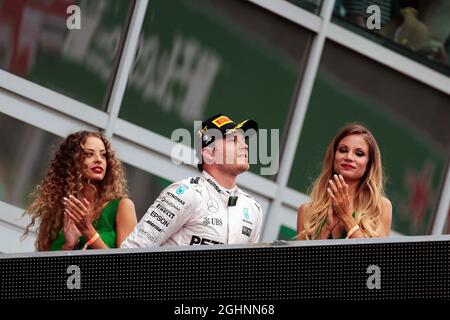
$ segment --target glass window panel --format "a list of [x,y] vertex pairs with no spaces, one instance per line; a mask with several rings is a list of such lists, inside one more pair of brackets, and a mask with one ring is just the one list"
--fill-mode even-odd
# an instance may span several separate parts
[[449,59],[450,39],[450,0],[444,0],[341,0],[337,0],[334,12],[334,22],[347,28],[378,43],[420,62],[445,74],[450,75]]
[[24,209],[31,204],[32,199],[29,195],[41,181],[47,172],[49,163],[53,157],[56,146],[61,142],[61,138],[42,130],[0,113],[0,200]]
[[[109,82],[113,77],[126,25],[128,10],[132,1],[124,0],[109,1],[105,0],[88,1],[84,0],[63,0],[45,1],[23,0],[2,0],[0,4],[0,68],[53,90],[81,101],[96,108],[104,109],[108,94]],[[69,5],[77,5],[80,9],[80,29],[69,30],[66,22],[75,22],[72,18],[75,13],[67,14],[66,10]]]
[[280,219],[279,224],[270,225],[265,226],[277,232],[273,234],[277,234],[276,239],[281,240],[292,241],[296,240],[297,218],[297,212],[296,208],[292,208],[291,206],[283,205],[278,209],[280,214]]
[[393,229],[403,234],[425,234],[430,232],[431,224],[438,204],[442,182],[445,177],[450,148],[450,97],[404,75],[329,41],[325,47],[323,57],[314,86],[310,103],[306,116],[288,186],[305,193],[314,178],[319,174],[325,149],[339,128],[350,122],[360,122],[368,126],[374,134],[379,144],[387,178],[387,194],[393,205]]
[[[21,208],[25,208],[29,206],[32,200],[30,194],[41,181],[47,172],[50,163],[56,151],[63,139],[40,129],[0,113],[0,152],[0,200]],[[162,178],[123,163],[130,197],[135,203],[137,216],[141,217],[163,189],[172,183]]]
[[312,12],[316,14],[319,14],[320,8],[321,8],[322,0],[287,0],[287,1],[292,3],[307,10]]
[[243,119],[252,118],[258,121],[261,128],[274,129],[285,128],[289,114],[290,107],[293,103],[299,74],[301,73],[312,36],[308,31],[269,12],[247,1],[231,0],[203,1],[195,0],[176,0],[170,1],[156,0],[150,2],[144,22],[138,50],[119,116],[124,119],[167,137],[177,128],[185,128],[193,132],[193,121],[203,119],[219,112],[226,114],[236,121]]

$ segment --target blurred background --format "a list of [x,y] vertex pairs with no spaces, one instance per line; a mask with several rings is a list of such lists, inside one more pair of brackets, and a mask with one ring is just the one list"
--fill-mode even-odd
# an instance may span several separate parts
[[[82,129],[101,129],[112,141],[113,147],[125,166],[130,194],[140,218],[162,190],[173,181],[199,174],[191,163],[177,165],[171,162],[171,132],[177,128],[185,128],[193,133],[193,122],[221,111],[236,120],[254,118],[263,129],[280,129],[280,169],[275,176],[261,176],[259,163],[238,180],[243,189],[255,196],[262,204],[265,216],[262,241],[269,242],[279,239],[291,239],[295,236],[297,207],[307,200],[308,187],[319,172],[326,147],[338,129],[349,122],[361,122],[372,130],[380,146],[387,180],[386,192],[393,204],[393,236],[402,236],[450,233],[448,221],[450,197],[450,0],[422,0],[412,1],[390,0],[289,0],[79,0],[0,0],[0,252],[34,251],[34,235],[21,242],[20,237],[28,220],[20,216],[31,201],[30,194],[45,174],[54,152],[64,136]],[[66,10],[71,4],[81,8],[81,29],[68,30],[66,22],[70,15]],[[375,3],[380,9],[380,29],[367,29],[367,8]]]

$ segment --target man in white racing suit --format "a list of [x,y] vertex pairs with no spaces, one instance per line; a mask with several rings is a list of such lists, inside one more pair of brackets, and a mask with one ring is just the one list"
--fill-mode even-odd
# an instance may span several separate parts
[[202,122],[202,127],[199,131],[199,135],[202,140],[201,161],[198,165],[201,175],[185,179],[174,183],[164,190],[150,207],[134,230],[122,244],[121,248],[133,248],[154,246],[177,245],[241,244],[258,242],[262,223],[262,212],[260,204],[252,197],[241,190],[236,185],[236,176],[248,170],[248,147],[245,141],[244,133],[257,130],[257,124],[252,120],[247,120],[237,124],[227,117],[221,114],[217,114]]

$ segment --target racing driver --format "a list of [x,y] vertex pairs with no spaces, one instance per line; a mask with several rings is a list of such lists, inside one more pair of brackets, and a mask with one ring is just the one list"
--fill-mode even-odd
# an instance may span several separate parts
[[196,177],[192,177],[173,183],[163,191],[151,206],[133,231],[122,243],[121,248],[134,248],[155,246],[178,245],[241,244],[258,242],[262,221],[262,212],[260,204],[251,196],[239,189],[236,184],[236,176],[249,170],[248,153],[248,146],[245,140],[245,136],[255,133],[258,129],[257,123],[252,120],[246,120],[237,124],[228,117],[222,114],[217,114],[203,122],[198,134],[202,141],[200,161],[198,165],[201,174]]

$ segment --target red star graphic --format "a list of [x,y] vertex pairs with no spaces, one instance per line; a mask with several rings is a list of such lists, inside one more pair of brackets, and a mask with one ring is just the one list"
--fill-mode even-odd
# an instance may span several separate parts
[[407,202],[406,209],[413,220],[414,229],[417,229],[421,224],[425,214],[434,197],[434,193],[431,186],[432,179],[434,171],[434,164],[428,161],[419,172],[413,169],[407,169],[405,180],[406,186],[409,192],[409,198]]

